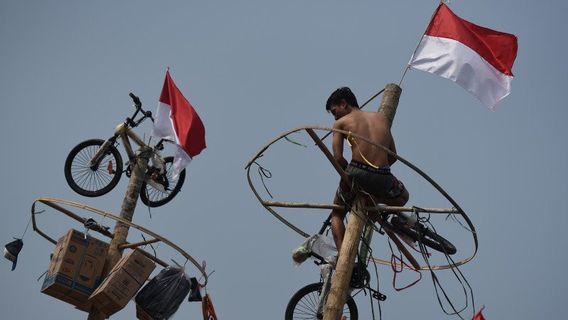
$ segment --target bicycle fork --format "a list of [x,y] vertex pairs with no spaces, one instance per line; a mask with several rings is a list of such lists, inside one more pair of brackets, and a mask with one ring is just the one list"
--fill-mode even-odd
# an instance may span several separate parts
[[107,139],[96,152],[95,154],[90,161],[89,165],[92,170],[96,170],[100,164],[100,162],[107,152],[110,145],[114,144],[115,139],[111,138],[112,139]]
[[146,178],[146,182],[156,189],[162,192],[166,192],[167,186],[163,184],[163,182],[159,180],[164,177],[163,176],[165,172],[165,164],[163,159],[160,155],[157,150],[154,150],[153,154],[151,158],[151,166],[152,170]]
[[323,315],[324,309],[331,286],[331,280],[333,267],[328,263],[321,267],[321,274],[323,283],[318,304],[317,313],[317,319],[323,319]]

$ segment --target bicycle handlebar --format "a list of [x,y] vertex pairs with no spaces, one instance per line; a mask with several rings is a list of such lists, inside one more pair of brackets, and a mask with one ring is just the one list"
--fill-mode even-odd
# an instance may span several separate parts
[[136,108],[138,109],[142,107],[142,104],[139,98],[140,97],[138,97],[131,92],[130,91],[129,95],[132,99],[134,103]]
[[[132,118],[128,118],[127,117],[126,122],[129,126],[134,127],[138,126],[145,118],[150,118],[152,122],[154,122],[154,118],[152,116],[152,112],[143,110],[141,101],[139,97],[130,92],[129,95],[132,99],[134,103],[136,110]],[[135,121],[136,115],[137,117],[138,112],[141,112],[143,116],[137,121]]]

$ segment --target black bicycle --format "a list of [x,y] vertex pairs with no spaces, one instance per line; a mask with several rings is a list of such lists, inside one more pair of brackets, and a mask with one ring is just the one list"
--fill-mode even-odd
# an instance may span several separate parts
[[[373,222],[366,223],[361,236],[362,239],[350,283],[349,295],[343,309],[343,320],[358,320],[358,308],[353,298],[361,292],[370,293],[371,297],[379,301],[384,301],[387,296],[370,287],[370,274],[367,268],[370,261],[370,245],[374,231],[383,233],[383,228],[405,237],[448,255],[452,255],[457,252],[456,247],[450,242],[430,228],[418,219],[416,214],[398,213],[382,213],[379,218],[381,227],[377,228]],[[296,292],[291,298],[286,308],[285,315],[285,320],[323,319],[323,313],[331,285],[331,280],[334,267],[320,255],[308,249],[306,254],[315,259],[315,263],[321,267],[320,278],[319,282],[308,284]],[[331,215],[324,222],[317,235],[323,235],[330,226]]]

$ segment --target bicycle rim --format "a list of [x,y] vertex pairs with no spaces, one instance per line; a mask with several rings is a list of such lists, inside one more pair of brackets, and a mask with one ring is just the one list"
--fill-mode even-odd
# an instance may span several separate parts
[[[296,292],[290,300],[287,306],[285,316],[285,320],[294,320],[323,319],[322,315],[318,315],[318,307],[321,289],[323,284],[319,282],[307,285]],[[346,320],[358,320],[358,310],[355,301],[350,297],[349,297],[344,307],[343,314]]]
[[122,159],[120,154],[114,146],[110,146],[99,162],[99,166],[93,167],[89,164],[91,160],[104,141],[100,139],[90,139],[82,142],[71,150],[66,160],[64,170],[66,180],[70,187],[76,192],[81,195],[89,197],[96,197],[104,195],[113,189],[118,183],[121,177],[122,171]]
[[[173,157],[164,157],[164,174],[160,175],[160,179],[163,179],[161,185],[165,190],[156,189],[151,183],[144,182],[142,186],[140,197],[144,204],[150,207],[159,207],[171,201],[177,194],[180,191],[185,179],[186,171],[184,168],[175,180],[173,176]],[[155,183],[160,183],[159,181],[155,181]]]

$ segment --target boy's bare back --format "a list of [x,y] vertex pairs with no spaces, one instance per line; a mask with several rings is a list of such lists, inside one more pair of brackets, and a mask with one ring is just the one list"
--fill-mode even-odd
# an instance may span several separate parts
[[[351,132],[366,138],[375,143],[390,149],[395,152],[392,136],[389,123],[385,116],[381,113],[375,112],[367,112],[357,109],[341,118],[335,122],[334,127],[335,128]],[[352,159],[364,163],[366,159],[374,165],[380,167],[389,165],[388,156],[387,152],[368,143],[360,139],[355,139],[355,142],[351,141],[352,149]]]

